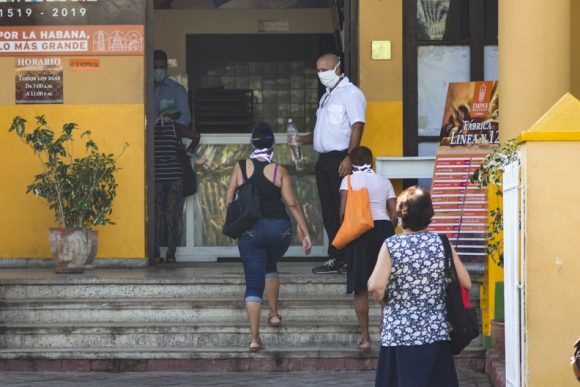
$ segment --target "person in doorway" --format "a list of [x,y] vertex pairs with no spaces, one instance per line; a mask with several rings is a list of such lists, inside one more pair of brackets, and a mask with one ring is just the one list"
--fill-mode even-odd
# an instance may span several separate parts
[[[430,193],[415,185],[402,192],[397,199],[396,211],[403,233],[392,236],[383,243],[373,272],[368,282],[368,290],[372,292],[376,300],[384,307],[383,312],[381,335],[381,346],[376,375],[376,387],[406,386],[425,387],[449,387],[458,386],[457,375],[449,343],[449,327],[446,308],[446,292],[445,255],[443,242],[437,233],[426,230],[434,214]],[[471,288],[471,281],[468,273],[454,249],[452,248],[453,261],[456,269],[459,283],[466,289]]]
[[352,175],[343,178],[340,188],[341,200],[340,215],[343,219],[348,197],[348,178],[354,191],[364,188],[368,190],[371,211],[374,222],[374,227],[349,244],[346,248],[347,276],[347,294],[354,293],[354,307],[361,331],[361,340],[357,347],[361,351],[370,351],[371,347],[369,332],[369,307],[367,282],[375,266],[380,248],[386,238],[394,235],[394,228],[397,224],[396,205],[396,196],[391,182],[386,178],[375,173],[372,168],[373,156],[369,148],[360,146],[354,149],[350,153],[353,171]]
[[284,167],[272,162],[274,147],[274,136],[269,124],[261,123],[252,131],[252,152],[249,159],[238,162],[234,167],[227,192],[226,200],[227,204],[233,202],[235,190],[246,182],[255,186],[259,193],[262,218],[238,239],[238,246],[244,270],[246,283],[245,300],[247,314],[251,330],[251,338],[249,350],[253,352],[263,349],[259,331],[259,323],[262,297],[265,288],[269,307],[268,325],[279,327],[283,321],[278,310],[279,279],[277,269],[277,262],[285,253],[291,241],[292,229],[285,206],[289,209],[297,224],[297,235],[305,253],[309,255],[312,245],[304,214],[293,190],[290,176]]
[[178,154],[178,147],[182,145],[180,139],[184,137],[192,139],[192,144],[197,145],[200,137],[188,128],[191,118],[188,102],[187,92],[184,87],[167,77],[167,56],[165,52],[160,50],[154,50],[154,80],[155,92],[154,96],[155,110],[154,149],[155,200],[154,245],[154,261],[161,261],[160,246],[161,233],[166,236],[167,253],[164,262],[171,263],[177,261],[175,257],[180,230],[182,212],[184,200],[183,195],[183,169]]
[[176,261],[175,256],[179,233],[183,203],[183,168],[179,159],[178,152],[179,143],[176,134],[176,129],[172,120],[166,120],[159,118],[156,122],[154,130],[154,176],[155,182],[154,186],[155,204],[154,258],[156,262],[162,262],[160,251],[161,232],[165,236],[167,251],[165,262],[172,263]]
[[167,54],[161,50],[154,50],[154,56],[154,103],[155,115],[156,119],[162,115],[170,118],[179,124],[185,127],[189,127],[191,119],[189,104],[188,94],[185,88],[177,82],[171,79],[167,76],[168,62]]
[[[341,178],[351,173],[352,167],[350,152],[360,144],[365,122],[366,99],[360,89],[350,82],[341,69],[339,57],[333,54],[324,54],[317,60],[316,65],[320,82],[326,87],[326,91],[320,100],[316,115],[316,122],[313,134],[297,136],[298,144],[308,144],[313,143],[314,148],[320,155],[315,167],[316,181],[320,200],[323,223],[330,242],[333,240],[340,226],[339,210],[340,206],[340,195],[339,190]],[[345,261],[344,250],[335,249],[329,242],[328,254],[330,259],[321,266],[313,268],[313,273],[318,274],[343,272]]]

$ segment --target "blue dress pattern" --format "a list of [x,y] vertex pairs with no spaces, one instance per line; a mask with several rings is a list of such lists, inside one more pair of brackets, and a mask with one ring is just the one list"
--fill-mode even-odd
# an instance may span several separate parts
[[386,243],[392,262],[392,268],[387,289],[388,297],[386,305],[383,311],[383,321],[381,335],[382,347],[420,345],[449,340],[449,329],[445,301],[444,249],[438,234],[433,232],[421,232],[417,233],[395,235],[387,239]]

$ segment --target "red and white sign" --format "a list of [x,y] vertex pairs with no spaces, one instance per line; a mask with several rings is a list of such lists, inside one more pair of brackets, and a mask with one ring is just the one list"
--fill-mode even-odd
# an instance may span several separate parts
[[497,81],[453,83],[449,86],[441,132],[440,144],[437,153],[431,191],[435,214],[429,229],[447,235],[464,263],[484,263],[487,251],[488,204],[486,191],[479,188],[477,184],[470,183],[470,177],[480,165],[486,155],[490,153],[497,145],[499,134]]

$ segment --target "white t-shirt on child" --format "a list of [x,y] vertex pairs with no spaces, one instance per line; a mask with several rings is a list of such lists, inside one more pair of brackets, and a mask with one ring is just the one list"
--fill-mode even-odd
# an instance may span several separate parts
[[[372,170],[366,171],[354,171],[350,177],[353,190],[358,190],[362,188],[367,188],[369,193],[369,197],[371,212],[374,220],[389,220],[387,213],[386,204],[387,200],[396,197],[393,187],[389,179],[382,176],[378,175]],[[339,188],[345,191],[348,189],[346,176],[344,177]]]

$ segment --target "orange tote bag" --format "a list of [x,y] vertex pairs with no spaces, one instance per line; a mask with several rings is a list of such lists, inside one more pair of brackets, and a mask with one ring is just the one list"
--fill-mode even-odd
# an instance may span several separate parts
[[353,241],[367,231],[374,227],[374,223],[371,211],[368,190],[367,188],[362,188],[358,190],[353,190],[351,185],[350,176],[347,176],[348,191],[345,212],[343,221],[332,243],[333,246],[340,249]]

